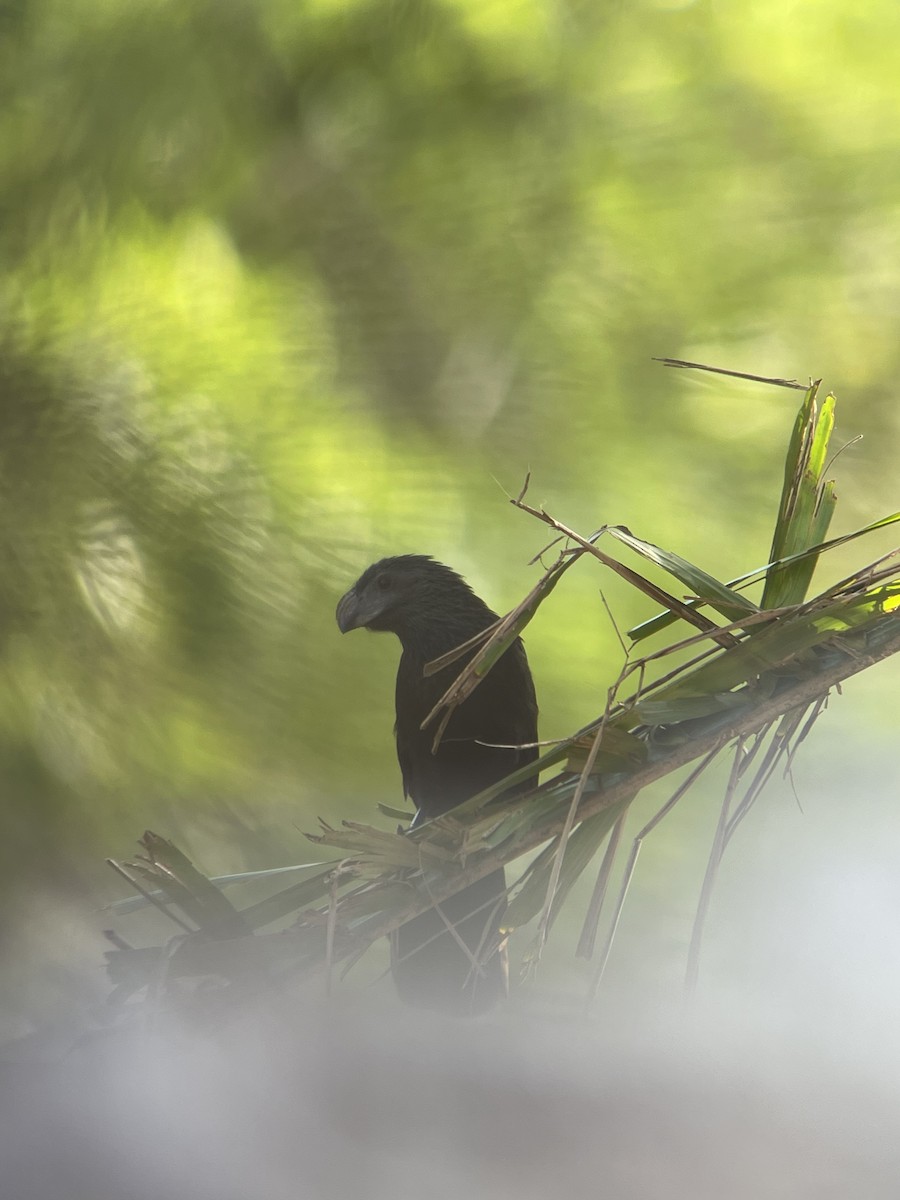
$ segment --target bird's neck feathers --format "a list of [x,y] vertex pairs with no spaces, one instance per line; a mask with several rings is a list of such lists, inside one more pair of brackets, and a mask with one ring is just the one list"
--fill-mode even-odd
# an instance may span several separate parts
[[460,604],[452,606],[445,602],[432,608],[426,605],[405,621],[402,628],[397,631],[405,656],[418,658],[425,662],[447,653],[489,627],[498,619],[496,613],[467,591],[460,599]]

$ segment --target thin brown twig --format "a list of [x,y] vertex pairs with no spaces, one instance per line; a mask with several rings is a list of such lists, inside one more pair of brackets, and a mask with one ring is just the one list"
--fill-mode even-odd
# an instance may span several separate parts
[[425,665],[425,674],[431,674],[454,661],[466,652],[467,647],[478,640],[483,641],[480,649],[473,655],[420,724],[420,729],[425,729],[444,710],[433,740],[433,751],[436,751],[454,711],[475,689],[481,681],[479,669],[491,647],[514,631],[521,617],[538,604],[556,585],[561,577],[577,560],[571,555],[561,554],[553,565],[543,575],[520,603],[481,634],[437,659]]
[[603,591],[599,590],[600,598],[620,645],[626,660],[630,661],[630,648],[626,643],[624,639]]
[[546,897],[538,928],[536,956],[540,957],[549,931],[550,915],[557,888],[566,846],[575,823],[575,818],[585,790],[586,784],[594,765],[606,726],[605,720],[598,727],[570,804],[561,830],[548,884]]
[[576,956],[587,959],[593,957],[600,917],[608,889],[609,882],[629,810],[625,808],[619,816],[610,834],[583,924],[576,950]]
[[[723,849],[727,846],[740,824],[746,816],[771,778],[779,762],[790,750],[789,738],[808,710],[804,707],[783,715],[759,767],[727,824]],[[759,736],[760,742],[765,738],[765,730]]]
[[668,800],[634,838],[630,855],[624,872],[616,905],[598,962],[586,998],[586,1007],[592,1003],[599,989],[611,952],[644,840],[672,810],[712,762],[722,747],[716,745],[691,772]]
[[[470,964],[469,977],[474,973],[483,977],[485,973],[484,968],[476,956],[485,940],[483,935],[479,946],[474,954],[459,933],[455,925],[447,916],[441,906],[441,902],[435,900],[424,869],[422,869],[422,881],[426,891],[433,902],[433,907],[451,936],[468,959]],[[419,950],[424,947],[420,944],[415,950]]]
[[553,517],[542,508],[537,509],[520,501],[511,501],[514,505],[574,541],[584,550],[664,608],[668,609],[684,620],[707,633],[725,648],[735,644],[735,639],[722,631],[720,627],[693,608],[624,564],[602,552],[589,538],[585,538]]
[[326,997],[331,998],[332,992],[334,954],[334,941],[338,898],[337,894],[338,878],[340,870],[340,865],[332,877],[326,926],[325,957],[325,989]]
[[710,905],[715,883],[725,846],[731,804],[740,776],[744,750],[745,734],[737,738],[729,780],[724,796],[698,902],[688,953],[685,980],[685,990],[689,999],[694,995],[699,976],[699,963],[703,932]]
[[790,389],[808,391],[812,383],[805,385],[793,379],[770,377],[721,368],[686,360],[664,357],[653,356],[652,361],[658,362],[665,366],[682,369],[692,369]]

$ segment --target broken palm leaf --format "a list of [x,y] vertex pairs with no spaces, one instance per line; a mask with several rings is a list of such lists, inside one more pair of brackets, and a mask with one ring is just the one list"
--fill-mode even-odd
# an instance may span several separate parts
[[734,591],[698,567],[677,555],[636,537],[627,528],[610,526],[607,531],[610,536],[615,538],[638,554],[661,567],[693,591],[698,598],[709,605],[731,622],[737,622],[744,614],[752,614],[758,611],[757,606],[739,593]]
[[623,831],[625,827],[628,809],[624,809],[620,814],[610,833],[583,924],[576,950],[576,956],[589,958],[593,955],[600,918],[603,910],[614,865],[617,857]]
[[[830,393],[819,406],[817,398],[819,382],[810,387],[800,408],[786,458],[783,489],[769,557],[773,561],[797,554],[824,540],[834,511],[836,500],[833,483],[823,480],[834,421],[835,398]],[[772,568],[767,577],[761,604],[763,608],[774,608],[793,603],[800,603],[805,599],[818,557],[814,555],[787,566]]]
[[[237,885],[275,879],[302,871],[320,869],[328,864],[321,862],[294,864],[282,867],[235,873],[209,877],[209,882],[221,889],[229,888]],[[153,903],[154,899],[164,899],[164,894],[160,889],[155,892],[119,899],[110,902],[103,906],[105,910],[121,915],[142,909]],[[247,910],[241,910],[243,915]]]
[[342,903],[340,913],[342,921],[351,929],[357,921],[401,905],[409,901],[411,890],[411,884],[404,880],[394,880],[386,883],[379,881],[346,897]]
[[414,818],[415,813],[407,809],[399,809],[380,802],[377,806],[379,811],[383,814],[399,822],[408,823]]
[[[896,512],[852,532],[811,546],[796,554],[772,561],[729,581],[726,586],[730,589],[749,586],[767,576],[775,568],[791,565],[811,559],[817,559],[819,555],[856,539],[900,521],[900,512]],[[642,640],[673,624],[677,617],[670,611],[665,611],[625,631],[632,641]],[[696,608],[706,604],[705,600],[687,601]]]
[[[597,852],[621,814],[632,801],[630,797],[582,821],[569,837],[567,841],[551,912],[551,923],[559,911],[570,890]],[[510,902],[505,921],[512,928],[521,927],[543,910],[558,848],[558,839],[554,839],[531,863],[517,885],[517,890]]]
[[[273,949],[280,970],[329,971],[338,960],[354,960],[365,946],[461,888],[525,854],[537,854],[513,890],[508,920],[516,925],[543,910],[550,919],[642,787],[738,739],[761,745],[762,731],[777,724],[787,759],[832,689],[873,662],[900,651],[900,583],[890,582],[900,569],[887,555],[805,604],[781,604],[762,613],[736,593],[683,560],[620,529],[611,535],[697,592],[697,600],[685,604],[599,550],[594,543],[606,527],[586,540],[542,511],[524,505],[516,502],[573,543],[518,607],[481,637],[470,667],[471,690],[522,629],[565,570],[586,551],[719,644],[644,686],[647,667],[665,655],[681,654],[696,637],[630,663],[618,681],[637,672],[638,694],[613,704],[618,684],[610,688],[603,717],[454,811],[403,836],[348,823],[339,830],[324,826],[319,839],[340,846],[349,858],[239,914],[248,929],[297,913],[295,928],[280,935],[241,936],[214,943],[203,933],[175,939],[140,962],[166,963],[166,977],[204,966],[233,984],[243,953],[258,954],[257,939]],[[835,490],[823,477],[833,414],[833,397],[816,407],[816,386],[810,387],[795,427],[766,585],[770,599],[779,573],[787,595],[804,595],[816,556],[829,547],[900,518],[900,513],[841,539],[824,542]],[[217,901],[203,889],[214,885],[166,853],[162,842],[158,861],[144,860],[135,868],[170,895],[186,890],[202,924]],[[570,768],[525,794],[499,798],[512,787],[561,762]],[[723,629],[694,610],[716,599],[732,607],[734,628]],[[450,704],[465,700],[466,672],[443,697]],[[438,670],[476,649],[472,642],[431,667]],[[138,960],[120,945],[116,961],[125,972]],[[777,758],[773,753],[753,780],[761,786]],[[730,831],[744,810],[740,806],[725,816]],[[259,960],[269,968],[268,948]],[[598,761],[587,758],[596,745]]]
[[127,865],[162,892],[208,935],[214,937],[228,937],[248,932],[242,917],[220,890],[170,841],[148,830],[141,836],[140,845],[145,852]]
[[374,864],[381,869],[415,868],[424,865],[437,865],[453,861],[453,855],[448,852],[443,852],[436,846],[401,835],[354,822],[344,821],[340,828],[333,827],[323,820],[319,820],[322,831],[319,835],[307,834],[307,838],[317,844],[327,844],[345,851],[359,863]]
[[[666,802],[640,830],[633,840],[631,851],[622,876],[618,897],[588,994],[589,1004],[597,990],[610,954],[643,841],[674,808],[708,768],[720,751],[721,747],[714,747],[678,786]],[[576,954],[580,957],[591,958],[594,954],[597,934],[610,878],[613,860],[624,825],[627,809],[623,809],[612,835],[580,933]]]
[[[555,746],[533,762],[525,765],[490,787],[472,797],[454,808],[453,813],[458,816],[481,810],[519,784],[536,777],[546,769],[563,761],[567,756],[572,739],[566,739]],[[579,735],[586,731],[581,729]]]
[[[864,595],[832,604],[828,609],[781,619],[768,625],[733,649],[721,652],[695,669],[676,679],[654,695],[653,704],[658,706],[672,699],[680,700],[685,697],[707,697],[728,692],[753,682],[762,676],[791,662],[796,670],[803,670],[798,657],[814,646],[826,642],[836,634],[864,624],[877,612],[882,610],[883,596]],[[640,700],[630,719],[640,721]],[[657,707],[653,710],[659,718],[663,710]],[[672,720],[680,719],[673,708]]]
[[463,856],[483,850],[495,850],[511,838],[529,830],[534,830],[547,820],[548,810],[551,810],[559,792],[563,790],[569,796],[571,792],[569,775],[560,777],[523,796],[518,796],[494,810],[486,808],[483,815],[475,816],[471,823],[465,821],[463,842]]
[[[761,746],[768,736],[769,740],[761,760],[740,801],[729,817],[724,833],[723,852],[739,824],[747,814],[768,782],[779,762],[784,759],[786,763],[785,773],[789,768],[793,753],[791,741],[796,734],[801,741],[804,735],[802,730],[813,723],[825,701],[820,700],[811,705],[798,707],[784,714],[778,722],[773,722],[770,727],[757,734],[756,743]],[[740,778],[747,772],[743,762],[740,766]]]
[[[610,532],[610,526],[604,526],[588,538],[583,537],[563,524],[544,510],[525,504],[521,496],[511,502],[517,507],[552,527],[567,539],[576,543],[582,550],[597,558],[601,563],[678,617],[704,631],[716,631],[716,625],[697,611],[696,606],[683,602],[637,572],[599,549],[595,543],[601,535]],[[729,634],[713,632],[714,638],[724,645],[730,644],[733,640]],[[573,550],[572,554],[577,555],[579,551]]]

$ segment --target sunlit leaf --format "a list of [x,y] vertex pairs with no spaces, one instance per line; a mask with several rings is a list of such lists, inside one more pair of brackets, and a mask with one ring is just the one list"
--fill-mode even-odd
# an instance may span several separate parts
[[[776,567],[797,563],[811,559],[817,559],[819,555],[871,533],[900,522],[900,512],[895,512],[848,534],[815,544],[797,554],[773,561],[752,570],[728,582],[727,587],[732,588],[748,586],[765,578]],[[671,612],[662,612],[627,631],[629,637],[636,642],[661,631],[672,624],[676,618]],[[690,602],[696,606],[700,606],[706,601]]]
[[692,590],[695,595],[703,599],[730,622],[738,621],[742,615],[756,613],[758,607],[745,597],[729,588],[698,567],[674,553],[638,538],[622,527],[609,527],[608,534],[628,546],[637,553],[660,566]]
[[[835,397],[829,394],[820,405],[817,400],[818,383],[809,388],[800,409],[786,459],[782,496],[773,536],[770,559],[774,561],[800,553],[823,541],[834,511],[836,500],[833,484],[824,481],[822,475],[827,461],[830,439],[834,424]],[[785,566],[774,567],[768,574],[762,600],[762,608],[775,608],[802,602],[807,593],[818,557],[811,556]]]

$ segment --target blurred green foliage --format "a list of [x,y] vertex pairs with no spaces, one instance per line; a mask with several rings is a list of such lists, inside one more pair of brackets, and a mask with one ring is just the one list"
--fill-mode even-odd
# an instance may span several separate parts
[[[524,566],[545,535],[504,502],[532,469],[532,497],[581,530],[619,521],[724,579],[765,562],[797,394],[663,370],[650,357],[670,354],[773,375],[821,375],[845,399],[839,438],[867,434],[844,463],[836,533],[889,512],[900,413],[891,392],[900,361],[900,188],[899,7],[884,0],[851,9],[836,0],[695,1],[397,0],[19,0],[0,7],[0,534],[3,679],[0,706],[5,833],[0,850],[2,878],[80,879],[149,824],[195,848],[208,871],[307,858],[301,834],[317,813],[371,817],[376,800],[398,800],[391,734],[394,645],[384,638],[339,639],[333,603],[365,564],[382,554],[425,550],[455,565],[500,610],[520,600],[537,577]],[[622,608],[626,591],[590,568],[570,574],[528,636],[548,736],[566,734],[601,709],[621,652],[597,592],[602,585],[623,628],[651,613]]]

